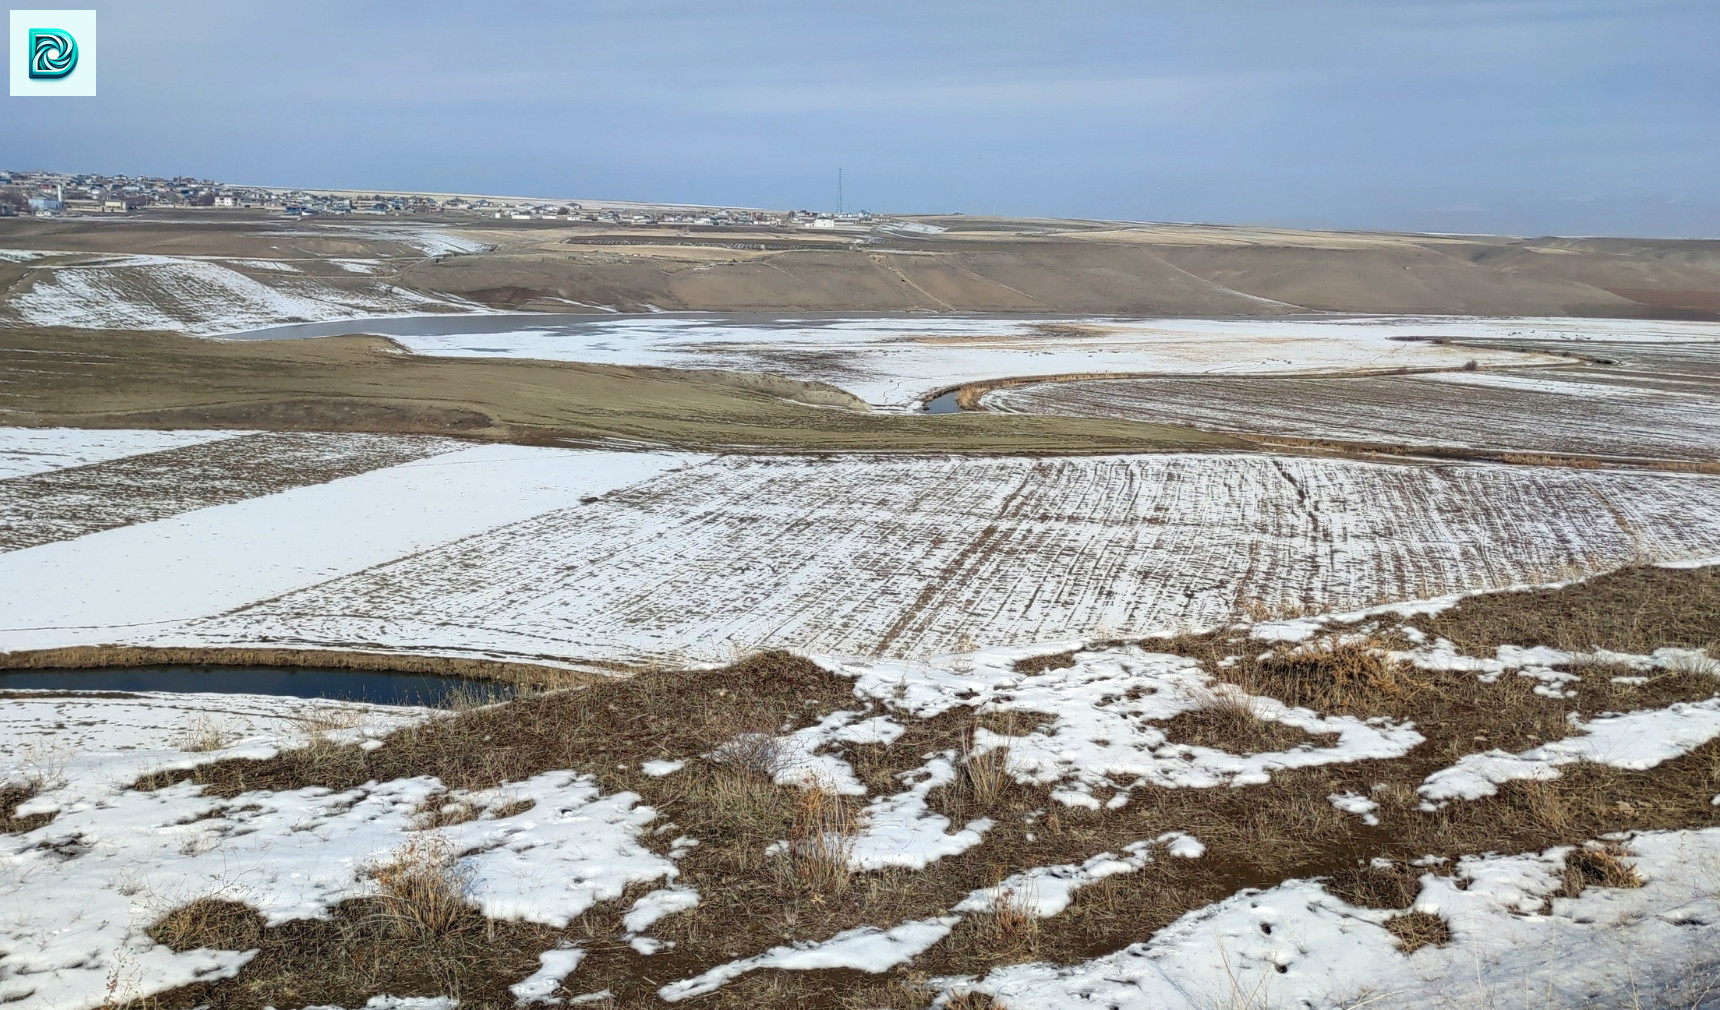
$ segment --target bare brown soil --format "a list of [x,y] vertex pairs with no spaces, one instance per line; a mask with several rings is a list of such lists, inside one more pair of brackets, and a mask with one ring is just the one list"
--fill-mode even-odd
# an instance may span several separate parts
[[[959,710],[910,725],[894,744],[851,745],[844,754],[873,791],[887,790],[928,751],[951,750],[964,765],[956,784],[933,792],[931,803],[958,824],[982,814],[997,822],[982,845],[919,872],[844,873],[814,841],[852,829],[853,800],[772,784],[769,747],[741,748],[658,779],[638,771],[641,760],[709,754],[726,742],[784,732],[838,709],[861,707],[847,681],[785,653],[763,654],[716,672],[652,672],[575,691],[529,696],[396,733],[380,750],[324,744],[261,762],[228,761],[137,783],[147,789],[190,777],[216,796],[317,785],[337,790],[404,775],[434,774],[455,789],[482,788],[550,769],[574,768],[595,776],[606,790],[634,790],[676,827],[650,843],[684,832],[701,842],[679,860],[683,882],[699,889],[702,906],[661,921],[652,934],[678,946],[645,958],[626,945],[619,919],[631,898],[596,908],[566,930],[487,920],[447,897],[434,853],[395,871],[379,897],[345,903],[331,919],[261,929],[243,907],[193,903],[157,924],[157,936],[178,946],[261,947],[237,978],[189,987],[163,997],[162,1007],[358,1004],[371,994],[458,994],[467,1005],[510,1005],[506,987],[536,969],[536,953],[560,941],[577,942],[589,953],[569,983],[574,993],[609,988],[618,1006],[656,1006],[656,987],[781,943],[939,914],[973,890],[1028,868],[1080,860],[1165,831],[1189,831],[1209,847],[1200,860],[1164,858],[1081,890],[1067,912],[1038,921],[1009,908],[965,918],[950,937],[906,968],[873,977],[852,972],[754,972],[700,1001],[714,1007],[926,1007],[928,979],[1030,960],[1072,963],[1140,941],[1184,913],[1249,887],[1323,875],[1340,898],[1400,913],[1385,923],[1406,951],[1451,937],[1443,920],[1410,909],[1423,874],[1443,872],[1409,860],[1576,845],[1567,863],[1565,891],[1641,885],[1630,866],[1629,841],[1594,847],[1583,843],[1613,832],[1720,825],[1720,743],[1642,773],[1582,763],[1553,781],[1507,783],[1497,796],[1423,812],[1414,788],[1430,772],[1475,749],[1524,747],[1568,733],[1567,713],[1589,710],[1590,699],[1553,699],[1532,693],[1533,681],[1402,670],[1361,648],[1278,649],[1258,659],[1259,647],[1208,636],[1147,644],[1200,657],[1215,674],[1289,703],[1414,720],[1429,741],[1402,759],[1276,772],[1270,784],[1233,789],[1138,789],[1121,810],[1065,809],[1040,788],[1018,786],[972,755],[972,730],[983,720],[1034,718]],[[1552,622],[1600,618],[1585,637],[1689,641],[1708,574],[1652,570],[1618,575],[1611,587],[1477,597],[1463,620],[1479,623],[1488,607],[1525,618],[1531,598]],[[1720,689],[1712,678],[1644,685],[1640,706],[1708,696]],[[1246,750],[1257,727],[1223,722],[1199,727],[1210,745]],[[1378,802],[1378,828],[1336,810],[1326,797],[1355,791]],[[1633,588],[1642,598],[1616,619],[1601,608]],[[790,840],[789,858],[764,854],[777,839]]]
[[[250,257],[301,261],[337,256],[382,258],[390,278],[420,290],[451,293],[501,307],[567,310],[569,302],[620,309],[1045,312],[1217,316],[1265,316],[1304,311],[1413,312],[1503,315],[1594,315],[1720,318],[1720,244],[1704,241],[1423,236],[1386,233],[1303,232],[1262,228],[950,217],[933,219],[950,230],[940,235],[813,235],[803,230],[629,228],[464,218],[364,222],[286,222],[253,212],[144,212],[121,221],[7,219],[0,223],[0,247]],[[497,247],[492,252],[428,258],[392,229],[443,225]]]
[[724,449],[815,451],[940,451],[1077,453],[1238,448],[1241,441],[1184,428],[1122,421],[973,415],[939,416],[879,415],[840,408],[853,397],[822,384],[721,372],[619,367],[529,360],[480,360],[414,356],[383,338],[356,336],[284,341],[219,342],[155,333],[0,329],[0,423],[29,426],[130,427],[399,432],[538,443],[605,440]]
[[[1641,242],[1626,250],[1593,240],[1454,239],[1414,235],[1302,233],[1240,228],[1165,227],[948,218],[946,235],[890,238],[847,248],[782,248],[768,236],[711,236],[705,241],[641,230],[560,229],[553,244],[541,229],[519,234],[488,257],[457,257],[413,268],[404,275],[408,283],[516,308],[554,297],[636,310],[648,304],[664,308],[726,310],[989,311],[1251,316],[1307,311],[1660,316],[1714,315],[1706,300],[1720,293],[1720,269],[1713,243]],[[1539,252],[1558,241],[1558,256]]]

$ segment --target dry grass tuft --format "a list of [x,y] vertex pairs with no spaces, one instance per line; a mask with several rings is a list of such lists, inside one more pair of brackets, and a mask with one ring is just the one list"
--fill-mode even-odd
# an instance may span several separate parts
[[1010,748],[1001,746],[980,752],[970,738],[965,743],[958,780],[963,800],[983,809],[991,808],[1011,781],[1008,771]]
[[444,938],[470,924],[473,909],[468,899],[469,881],[444,839],[413,839],[387,862],[373,869],[372,875],[378,885],[377,914],[384,933],[400,939],[419,940]]
[[851,878],[849,859],[858,830],[857,818],[846,798],[815,784],[801,791],[793,810],[791,836],[788,840],[787,864],[794,881],[806,891],[822,894],[839,894],[846,890]]
[[201,948],[237,951],[257,949],[262,943],[266,922],[258,911],[242,903],[214,897],[204,897],[173,909],[146,930],[150,938],[176,952],[182,952]]
[[1410,622],[1430,635],[1447,638],[1467,655],[1492,656],[1499,645],[1548,646],[1578,653],[1599,648],[1622,652],[1649,653],[1663,645],[1707,649],[1710,656],[1720,655],[1720,568],[1668,569],[1643,566],[1623,569],[1564,588],[1495,593],[1468,598],[1438,616],[1413,618]]
[[41,789],[36,784],[7,784],[0,787],[0,833],[19,834],[34,830],[54,820],[55,814],[50,813],[19,816],[16,812],[19,806],[36,796]]
[[1452,934],[1448,923],[1438,915],[1421,911],[1412,911],[1391,917],[1384,923],[1385,928],[1397,939],[1399,948],[1405,955],[1427,946],[1443,946],[1451,942]]
[[1720,677],[1706,669],[1703,663],[1691,661],[1669,669],[1645,674],[1627,666],[1593,662],[1577,662],[1569,668],[1582,677],[1574,686],[1578,710],[1586,717],[1602,713],[1664,707],[1678,701],[1700,701],[1720,693]]
[[1033,675],[1056,669],[1072,668],[1075,664],[1075,654],[1077,650],[1070,650],[1065,652],[1029,657],[1015,661],[1012,665],[1016,672]]
[[765,781],[773,780],[776,774],[783,766],[787,757],[780,740],[772,734],[764,732],[747,732],[738,735],[715,750],[711,759],[717,763],[733,769],[741,775]]
[[1421,877],[1427,871],[1401,862],[1372,862],[1366,865],[1332,874],[1325,886],[1327,891],[1352,905],[1380,909],[1408,909],[1413,905],[1421,890]]
[[205,714],[199,713],[190,717],[175,743],[183,750],[193,753],[205,753],[223,749],[233,742],[235,735],[226,727]]
[[1617,843],[1610,842],[1599,845],[1581,846],[1567,855],[1559,896],[1577,898],[1589,886],[1608,888],[1639,888],[1643,886],[1643,880],[1634,867],[1624,862],[1627,851]]
[[1198,709],[1188,711],[1157,724],[1172,742],[1242,754],[1284,751],[1306,744],[1322,747],[1335,741],[1334,735],[1312,735],[1297,727],[1261,718],[1256,711],[1256,702],[1240,692],[1226,691],[1215,694],[1210,704]]
[[1400,698],[1415,685],[1398,665],[1389,663],[1381,654],[1382,643],[1371,639],[1363,641],[1326,642],[1315,646],[1280,648],[1252,665],[1252,676],[1260,690],[1250,692],[1268,694],[1294,706],[1308,707],[1320,711],[1378,710],[1382,702]]
[[944,1005],[947,1010],[1007,1010],[1003,1004],[990,995],[971,990],[958,993],[952,993]]
[[970,916],[967,934],[976,939],[989,956],[1003,962],[1034,959],[1039,949],[1041,919],[1035,914],[1036,894],[1009,888],[1001,891],[990,909]]

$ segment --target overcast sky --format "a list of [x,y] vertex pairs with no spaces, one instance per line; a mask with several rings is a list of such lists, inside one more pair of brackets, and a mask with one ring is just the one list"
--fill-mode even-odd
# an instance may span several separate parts
[[99,3],[100,98],[0,100],[0,167],[191,175],[247,183],[675,201],[762,207],[835,208],[840,165],[848,208],[1537,234],[1720,235],[1720,3],[1715,0],[1299,0],[1135,2],[720,2],[512,3],[502,2]]

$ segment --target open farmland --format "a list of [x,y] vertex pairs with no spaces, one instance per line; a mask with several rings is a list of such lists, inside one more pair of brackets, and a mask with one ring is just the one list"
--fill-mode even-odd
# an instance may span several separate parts
[[[763,372],[837,385],[879,409],[901,410],[922,406],[933,394],[971,383],[1033,375],[1134,374],[1340,374],[1403,370],[1458,370],[1472,361],[1491,367],[1569,364],[1555,343],[1533,352],[1509,347],[1457,347],[1418,337],[1439,330],[1446,320],[1348,319],[1241,320],[1073,318],[966,316],[870,318],[816,317],[758,318],[719,316],[572,319],[564,316],[501,315],[487,318],[379,321],[374,327],[419,354],[464,357],[506,357]],[[1461,329],[1502,336],[1515,326],[1509,320],[1462,321]],[[264,331],[271,335],[331,332],[333,325]]]
[[375,260],[314,261],[321,270],[313,274],[291,261],[268,259],[213,259],[159,256],[52,256],[26,261],[0,309],[0,322],[25,326],[75,325],[92,328],[166,330],[208,335],[288,320],[348,319],[360,316],[470,310],[464,306],[406,289],[374,276]]
[[980,401],[988,409],[1010,412],[1127,419],[1189,425],[1209,430],[1415,446],[1453,446],[1478,450],[1694,461],[1720,461],[1720,384],[1676,391],[1600,381],[1590,374],[1547,373],[1448,373],[1435,376],[1328,378],[1182,378],[1092,380],[1036,384],[990,392]]
[[464,448],[463,444],[449,439],[361,434],[221,433],[226,435],[183,446],[0,480],[0,551],[14,550],[138,522],[144,522],[305,485],[315,484]]
[[[0,259],[0,423],[0,513],[0,671],[183,663],[426,672],[513,679],[519,694],[439,711],[260,697],[0,692],[0,1004],[11,1010],[437,1010],[539,1006],[991,1010],[1697,1006],[1720,990],[1720,577],[1720,324],[1707,317],[1710,245],[1498,240],[942,219],[947,231],[794,237],[540,226],[151,221],[4,223]],[[1337,315],[1341,310],[1646,314],[1674,306],[1689,320]]]
[[[0,644],[12,649],[92,644],[258,646],[396,651],[579,663],[716,660],[764,646],[846,655],[930,656],[982,643],[1004,645],[1209,627],[1241,616],[1337,610],[1580,575],[1630,563],[1720,556],[1720,481],[1707,475],[1468,464],[1393,465],[1227,453],[1059,458],[931,456],[761,457],[490,447],[452,451],[429,439],[425,459],[185,512],[168,491],[160,518],[76,536],[83,497],[63,498],[58,517],[27,497],[14,498],[8,522],[65,531],[57,541],[0,555],[5,596]],[[129,473],[158,456],[85,468],[82,495],[105,473],[117,492],[138,493]],[[338,462],[345,443],[330,435],[325,453]]]

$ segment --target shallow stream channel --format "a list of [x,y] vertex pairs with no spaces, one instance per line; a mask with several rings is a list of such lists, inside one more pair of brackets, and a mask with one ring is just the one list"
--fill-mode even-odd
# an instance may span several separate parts
[[428,675],[286,667],[226,666],[162,666],[128,668],[54,669],[0,671],[0,691],[101,692],[160,692],[271,695],[367,702],[372,704],[441,707],[462,701],[489,702],[512,697],[513,685],[497,681]]

